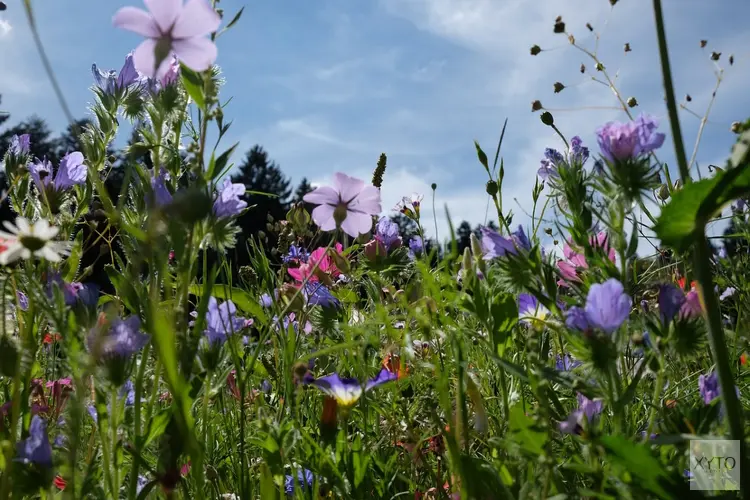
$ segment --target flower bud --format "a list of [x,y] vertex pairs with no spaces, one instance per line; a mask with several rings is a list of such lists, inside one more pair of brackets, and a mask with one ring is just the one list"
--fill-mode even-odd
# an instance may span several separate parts
[[586,69],[585,65],[582,63],[580,66],[580,72],[581,74],[585,73]]
[[538,45],[533,45],[530,50],[530,54],[533,56],[535,56],[539,54],[542,50]]
[[635,97],[629,97],[627,101],[627,105],[631,108],[635,107],[639,104],[638,103]]
[[551,236],[553,234],[553,230],[550,228],[545,228],[544,231],[547,235]]
[[700,46],[701,48],[705,48],[707,44],[707,40],[700,40]]
[[462,267],[464,271],[464,276],[470,276],[473,272],[471,251],[467,246],[464,250],[462,263]]
[[565,85],[560,82],[555,82],[553,86],[554,90],[554,93],[560,93],[565,87]]
[[540,100],[534,100],[532,103],[532,112],[538,111],[542,109],[543,108],[542,104]]
[[436,190],[437,186],[437,184],[433,182],[431,185],[431,189],[434,191]]
[[632,50],[630,46],[630,43],[625,43],[624,46],[624,52],[630,52]]
[[665,201],[670,198],[670,193],[668,188],[666,184],[662,184],[657,191],[657,196],[660,200]]
[[364,245],[364,253],[368,260],[374,262],[380,257],[384,257],[387,255],[387,251],[379,240],[373,239]]
[[483,250],[481,244],[481,243],[476,235],[472,232],[470,235],[470,244],[472,253],[476,256],[480,258],[483,254]]
[[497,182],[493,180],[489,180],[486,184],[486,190],[487,194],[493,197],[497,194],[498,190],[498,186]]
[[554,118],[553,116],[550,112],[546,111],[540,115],[540,118],[543,124],[549,126],[553,126],[554,124]]
[[717,61],[719,60],[721,56],[721,52],[712,52],[711,55],[711,60],[713,61]]
[[681,189],[683,184],[682,185],[682,181],[678,179],[678,180],[675,181],[673,185],[673,190],[677,191]]
[[731,124],[731,128],[730,128],[733,133],[739,133],[741,130],[741,123],[737,121],[736,121]]
[[565,31],[565,24],[562,20],[562,16],[558,16],[555,21],[554,27],[553,28],[553,32],[557,34],[564,33]]

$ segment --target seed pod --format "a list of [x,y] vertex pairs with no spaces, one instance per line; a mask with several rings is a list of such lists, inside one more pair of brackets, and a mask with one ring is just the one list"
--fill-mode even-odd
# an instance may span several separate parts
[[565,87],[565,85],[560,82],[555,82],[553,86],[554,90],[554,93],[558,93],[562,91]]
[[624,52],[630,52],[631,50],[630,43],[625,43],[624,46]]
[[533,56],[535,56],[539,54],[542,50],[540,46],[537,45],[533,45],[530,50],[530,54]]
[[540,100],[534,100],[532,103],[532,112],[538,111],[542,109],[543,108],[542,104]]
[[550,112],[546,111],[541,114],[540,118],[543,124],[547,125],[548,126],[553,126],[554,124],[554,118],[553,116]]
[[631,108],[635,107],[639,104],[638,103],[635,97],[629,97],[627,101],[627,105]]

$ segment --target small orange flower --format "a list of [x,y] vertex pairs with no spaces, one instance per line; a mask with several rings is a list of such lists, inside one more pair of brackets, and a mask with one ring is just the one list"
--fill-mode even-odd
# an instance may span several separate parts
[[747,355],[746,353],[742,353],[740,357],[740,362],[742,366],[745,366],[747,363]]

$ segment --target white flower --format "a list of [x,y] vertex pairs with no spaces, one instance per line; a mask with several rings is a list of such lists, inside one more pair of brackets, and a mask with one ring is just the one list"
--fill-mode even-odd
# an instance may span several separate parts
[[59,230],[57,227],[52,226],[43,218],[31,224],[25,217],[17,217],[15,224],[6,220],[5,225],[8,231],[0,231],[0,238],[7,239],[7,247],[0,254],[0,264],[6,265],[19,259],[29,259],[33,256],[46,259],[51,262],[60,262],[63,255],[67,255],[69,251],[69,243],[53,241]]

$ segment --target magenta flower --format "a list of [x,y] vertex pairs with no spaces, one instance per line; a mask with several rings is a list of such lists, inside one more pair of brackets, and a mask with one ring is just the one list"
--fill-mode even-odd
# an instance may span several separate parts
[[622,161],[630,159],[636,159],[661,147],[665,139],[665,134],[655,132],[658,125],[653,117],[643,114],[634,121],[625,123],[609,122],[597,130],[597,138],[603,158],[611,162]]
[[[578,253],[569,243],[566,243],[563,249],[564,260],[558,261],[558,266],[562,279],[558,281],[558,285],[563,286],[567,286],[569,282],[580,282],[579,271],[589,268],[585,257],[582,253]],[[610,261],[616,263],[616,253],[615,249],[609,246],[607,233],[603,231],[590,239],[590,244],[595,248],[601,248],[607,255]]]
[[339,227],[350,236],[355,238],[362,234],[369,232],[372,228],[372,216],[379,214],[381,210],[380,193],[379,189],[370,185],[365,185],[365,182],[342,173],[335,173],[334,178],[334,187],[322,186],[304,196],[303,201],[318,205],[312,212],[312,218],[322,231],[331,231]]
[[182,0],[143,0],[149,12],[130,6],[121,8],[113,17],[113,24],[117,27],[132,31],[147,38],[136,49],[133,57],[136,69],[146,77],[161,79],[169,70],[175,55],[188,67],[196,71],[204,71],[210,68],[217,56],[217,49],[213,41],[205,37],[217,30],[221,21],[219,15],[214,11],[206,0],[188,0],[184,6]]

